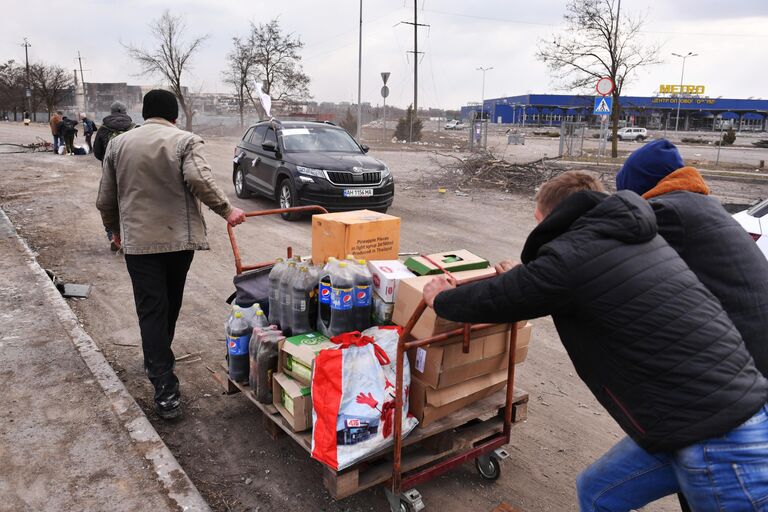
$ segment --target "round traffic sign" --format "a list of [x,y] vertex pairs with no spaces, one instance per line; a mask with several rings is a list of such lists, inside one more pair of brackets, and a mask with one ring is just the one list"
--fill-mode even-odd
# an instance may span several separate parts
[[599,79],[596,85],[596,89],[597,93],[603,96],[606,96],[612,93],[615,87],[613,80],[608,77],[604,77]]
[[381,95],[383,98],[387,98],[389,94],[389,90],[388,86],[384,85],[381,89]]

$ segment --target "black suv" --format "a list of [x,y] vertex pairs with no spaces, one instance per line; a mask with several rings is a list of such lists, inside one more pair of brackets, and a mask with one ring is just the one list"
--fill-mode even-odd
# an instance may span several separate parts
[[[329,123],[292,121],[280,122],[274,120],[261,122],[249,127],[234,151],[233,181],[237,196],[244,199],[254,193],[276,199],[282,208],[306,205],[319,205],[333,211],[368,209],[384,212],[390,207],[394,196],[394,180],[387,166],[382,162],[366,154],[369,147],[357,143],[345,130]],[[295,220],[300,215],[282,214],[286,220]]]

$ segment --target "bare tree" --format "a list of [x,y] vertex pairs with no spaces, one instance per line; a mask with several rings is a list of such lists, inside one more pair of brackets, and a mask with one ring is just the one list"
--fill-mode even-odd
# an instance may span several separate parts
[[238,106],[240,119],[240,126],[243,127],[244,123],[244,111],[246,103],[250,98],[249,88],[252,81],[257,78],[257,58],[249,39],[244,42],[240,37],[233,37],[233,44],[234,46],[232,50],[227,56],[227,67],[223,73],[223,81],[234,89]]
[[191,132],[194,112],[191,103],[187,100],[182,82],[183,77],[190,67],[190,59],[208,37],[207,35],[193,37],[188,43],[184,41],[185,22],[183,16],[173,16],[167,9],[159,19],[153,21],[150,25],[151,30],[156,43],[156,48],[152,50],[146,50],[136,46],[124,45],[130,56],[140,64],[144,76],[160,75],[166,80],[171,91],[177,98],[186,119],[185,129]]
[[64,99],[67,94],[71,93],[73,86],[73,75],[60,66],[54,65],[48,65],[41,63],[37,63],[30,66],[30,75],[32,86],[36,96],[44,102],[49,118],[56,109],[56,105],[60,103]]
[[[301,59],[299,52],[304,46],[299,37],[292,34],[283,34],[276,18],[268,23],[256,25],[252,23],[249,43],[256,58],[256,68],[255,73],[262,79],[262,90],[274,100],[278,101],[291,102],[304,100],[310,98],[309,89],[310,77],[304,73],[300,63]],[[248,89],[249,96],[254,104],[259,108],[251,95],[252,90]]]
[[16,64],[15,60],[10,60],[0,65],[0,110],[5,111],[13,110],[15,112],[19,109],[24,109],[25,101],[25,89],[26,79],[24,73],[24,68]]
[[660,62],[658,45],[644,43],[641,39],[640,32],[645,19],[622,14],[620,22],[616,0],[571,0],[567,7],[564,17],[567,27],[563,33],[554,35],[552,41],[542,42],[537,52],[537,58],[547,64],[553,75],[566,89],[586,89],[594,86],[600,77],[610,77],[614,82],[612,118],[612,158],[617,156],[617,133],[620,114],[620,99],[623,88],[632,80],[639,68]]

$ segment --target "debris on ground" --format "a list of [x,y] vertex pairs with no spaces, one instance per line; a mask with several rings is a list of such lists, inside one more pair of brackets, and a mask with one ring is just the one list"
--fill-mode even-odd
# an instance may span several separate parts
[[544,158],[527,163],[512,163],[489,152],[483,152],[472,154],[465,158],[453,155],[435,152],[437,156],[452,158],[447,164],[444,159],[439,162],[443,169],[456,178],[458,187],[483,186],[491,186],[500,188],[506,192],[514,192],[529,193],[534,191],[543,183],[567,170],[560,166],[555,166],[547,163],[550,159]]
[[5,154],[43,152],[52,151],[52,144],[38,136],[36,138],[36,142],[24,144],[10,143],[0,142],[0,153]]

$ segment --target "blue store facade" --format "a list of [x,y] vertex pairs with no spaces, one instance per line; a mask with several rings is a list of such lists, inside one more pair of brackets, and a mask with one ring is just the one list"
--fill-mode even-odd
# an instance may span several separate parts
[[[598,116],[592,115],[594,96],[576,95],[529,94],[525,95],[485,100],[481,110],[480,104],[461,107],[461,119],[468,119],[482,110],[484,115],[494,123],[540,126],[559,126],[562,121],[584,121],[595,125],[599,124]],[[738,130],[763,131],[768,130],[768,100],[687,97],[680,100],[680,111],[679,128],[687,130],[718,130],[722,127],[732,127]],[[648,97],[626,96],[621,98],[621,125],[646,127],[652,129],[674,128],[679,100],[675,97]]]

